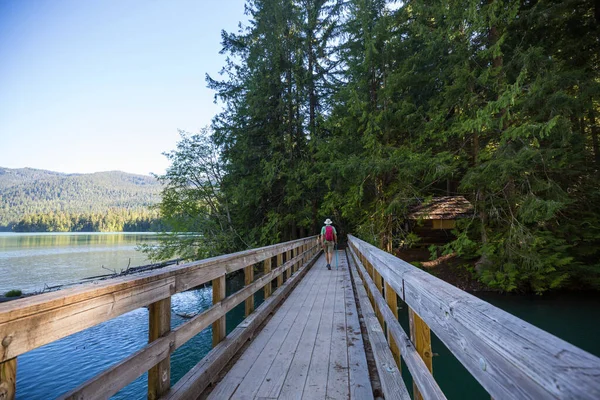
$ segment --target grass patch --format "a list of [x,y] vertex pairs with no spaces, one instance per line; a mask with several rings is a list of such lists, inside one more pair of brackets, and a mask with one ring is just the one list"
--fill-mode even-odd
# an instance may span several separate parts
[[22,295],[22,291],[20,290],[11,290],[5,293],[5,297],[18,297]]

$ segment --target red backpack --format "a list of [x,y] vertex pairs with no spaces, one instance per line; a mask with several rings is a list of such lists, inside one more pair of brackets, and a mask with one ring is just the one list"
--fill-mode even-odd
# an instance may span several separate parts
[[327,225],[325,228],[325,240],[329,242],[333,242],[334,240],[334,230],[332,226],[331,225]]

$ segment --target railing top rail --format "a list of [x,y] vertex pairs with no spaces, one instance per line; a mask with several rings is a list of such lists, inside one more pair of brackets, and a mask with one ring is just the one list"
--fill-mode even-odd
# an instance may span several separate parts
[[570,398],[593,399],[600,398],[600,359],[548,333],[393,256],[349,234],[349,243],[355,247],[399,295],[429,326],[445,345],[494,398]]

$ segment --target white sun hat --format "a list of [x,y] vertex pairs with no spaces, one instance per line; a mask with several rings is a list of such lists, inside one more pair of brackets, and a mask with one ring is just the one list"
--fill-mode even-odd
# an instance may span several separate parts
[[333,224],[332,223],[332,221],[328,218],[327,218],[324,223],[327,225]]

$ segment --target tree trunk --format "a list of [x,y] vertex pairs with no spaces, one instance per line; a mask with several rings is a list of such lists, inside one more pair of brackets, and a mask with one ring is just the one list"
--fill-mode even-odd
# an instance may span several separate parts
[[313,212],[313,224],[312,233],[314,234],[318,234],[319,232],[319,226],[320,224],[318,220],[318,203],[316,199],[313,202],[312,210]]
[[[590,108],[588,114],[590,124],[591,132],[592,145],[594,156],[594,160],[596,165],[600,165],[600,148],[598,139],[598,135],[599,131],[598,126],[596,123],[595,114],[593,108]],[[598,5],[598,0],[597,3]]]
[[314,42],[314,33],[316,26],[316,12],[313,1],[308,3],[311,3],[307,12],[308,18],[307,40],[308,46],[307,50],[308,56],[308,81],[309,103],[309,132],[311,137],[314,137],[316,133],[316,114],[317,100],[315,90],[315,77],[314,73],[315,65],[313,42]]

